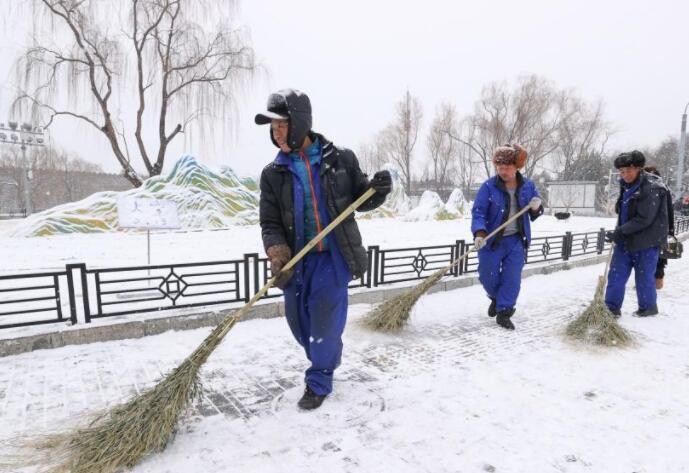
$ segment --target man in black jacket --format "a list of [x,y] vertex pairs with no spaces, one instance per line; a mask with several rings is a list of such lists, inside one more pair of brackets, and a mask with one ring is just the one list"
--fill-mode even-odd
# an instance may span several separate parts
[[311,103],[307,95],[297,90],[288,89],[269,95],[267,111],[255,115],[256,125],[270,124],[270,139],[280,150],[274,160],[263,169],[260,181],[260,221],[263,243],[271,265],[271,271],[277,275],[276,285],[284,291],[286,317],[293,335],[303,348],[311,364],[305,375],[305,392],[298,404],[301,409],[316,409],[332,390],[333,372],[340,363],[342,351],[342,335],[346,321],[349,281],[362,275],[367,269],[368,260],[357,224],[352,215],[346,219],[312,250],[292,270],[281,272],[283,266],[338,215],[371,186],[377,192],[356,210],[362,211],[371,210],[382,204],[393,186],[389,171],[377,171],[370,182],[362,172],[353,151],[336,147],[323,136],[312,131]]
[[605,297],[605,302],[610,311],[617,316],[621,315],[621,309],[627,280],[634,268],[638,305],[637,316],[649,316],[658,314],[655,281],[655,273],[661,246],[666,243],[669,230],[667,203],[669,192],[660,179],[650,179],[643,171],[645,156],[639,150],[620,154],[614,161],[615,167],[619,170],[621,187],[616,209],[618,213],[618,224],[614,230],[607,232],[606,239],[616,243],[612,258]]

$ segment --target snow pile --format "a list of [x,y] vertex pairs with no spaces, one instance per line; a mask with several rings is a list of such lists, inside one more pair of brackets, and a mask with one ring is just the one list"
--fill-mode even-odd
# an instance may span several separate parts
[[115,231],[118,226],[117,208],[116,204],[118,197],[132,197],[170,200],[176,203],[182,228],[219,228],[234,225],[256,224],[258,220],[258,195],[256,183],[251,179],[241,179],[229,168],[225,168],[219,173],[214,172],[189,155],[185,155],[175,165],[171,172],[165,175],[148,178],[141,187],[123,192],[102,192],[94,194],[80,201],[62,205],[31,216],[12,230],[10,236],[46,236],[58,234],[83,233],[94,233]]
[[471,203],[464,198],[463,192],[459,189],[454,189],[445,204],[436,192],[430,191],[424,191],[419,202],[418,206],[405,214],[402,219],[408,221],[452,220],[462,218],[470,213],[471,209]]
[[464,197],[463,192],[459,189],[455,188],[452,192],[444,206],[445,213],[453,218],[461,218],[468,213],[471,209],[468,204]]
[[420,200],[418,206],[406,214],[402,219],[406,221],[417,221],[442,220],[456,218],[446,212],[445,205],[440,197],[436,192],[430,191],[425,191],[422,195]]

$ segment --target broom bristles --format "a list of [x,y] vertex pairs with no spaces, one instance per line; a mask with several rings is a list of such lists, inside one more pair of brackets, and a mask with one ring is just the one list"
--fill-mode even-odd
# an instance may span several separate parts
[[97,417],[85,427],[75,429],[70,432],[48,435],[29,445],[33,458],[28,459],[30,463],[46,466],[51,473],[65,472],[78,473],[112,473],[135,466],[150,453],[163,450],[174,436],[179,417],[187,410],[202,388],[199,376],[199,369],[226,334],[249,308],[245,307],[227,317],[211,332],[197,349],[176,368],[155,385],[127,402],[112,408]]
[[604,301],[604,294],[605,278],[601,276],[599,278],[594,298],[592,302],[576,319],[569,323],[566,329],[566,335],[570,338],[590,345],[611,346],[624,347],[633,343],[633,338],[630,333],[619,324],[608,308]]
[[400,330],[407,324],[412,308],[419,298],[441,279],[448,270],[445,268],[436,272],[421,283],[411,288],[405,292],[386,301],[380,304],[371,311],[363,320],[364,324],[372,329],[389,332]]

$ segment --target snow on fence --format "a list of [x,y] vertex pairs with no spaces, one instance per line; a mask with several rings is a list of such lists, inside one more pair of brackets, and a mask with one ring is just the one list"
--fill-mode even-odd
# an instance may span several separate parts
[[[90,323],[92,319],[133,314],[153,313],[159,311],[246,302],[270,279],[269,260],[256,253],[250,253],[237,260],[131,267],[90,269],[84,264],[68,264],[63,272],[53,272],[0,276],[0,328],[57,323]],[[449,264],[472,247],[466,240],[456,240],[453,244],[420,247],[385,249],[375,246],[368,247],[369,270],[363,277],[350,283],[350,288],[368,288],[423,279]],[[546,263],[589,255],[602,254],[610,245],[604,241],[605,229],[599,231],[533,238],[525,256],[526,264]],[[478,255],[473,251],[463,262],[452,269],[447,275],[455,277],[478,271]],[[682,217],[676,220],[676,235],[689,232],[689,217]],[[278,297],[282,292],[272,288],[265,298]]]

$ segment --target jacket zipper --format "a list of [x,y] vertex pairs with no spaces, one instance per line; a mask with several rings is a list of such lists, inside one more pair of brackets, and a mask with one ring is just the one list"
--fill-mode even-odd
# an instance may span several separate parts
[[[311,198],[316,224],[317,234],[322,231],[320,220],[318,208],[317,197],[315,191],[315,187],[313,182],[310,161],[303,151],[300,154],[300,155],[304,162],[306,167],[312,199]],[[323,243],[321,239],[318,244],[319,251],[323,251]]]
[[[507,202],[507,211],[501,223],[502,225],[509,219],[509,215],[511,210],[511,199],[509,193],[503,183],[504,189],[503,189],[498,186],[497,187],[503,194]],[[517,212],[519,208],[519,195],[523,182],[518,181],[517,186],[515,189],[515,199],[517,202]],[[522,223],[521,218],[517,220],[517,226],[519,234],[522,239],[525,239],[525,234]],[[495,237],[492,248],[504,237],[505,228]]]

